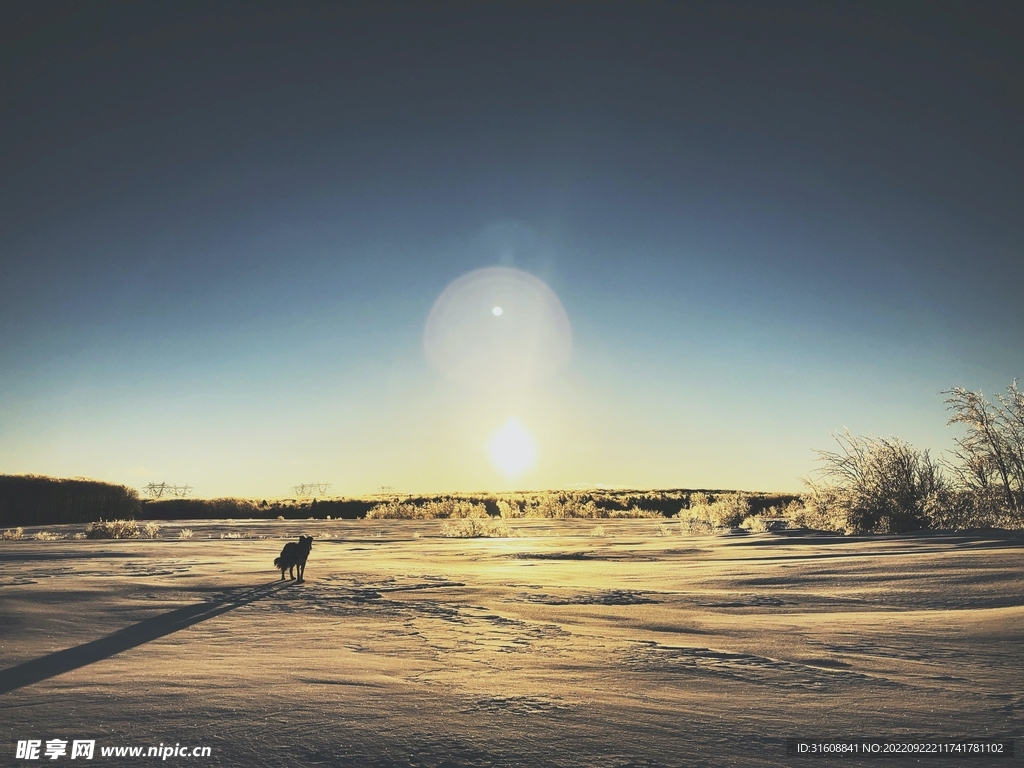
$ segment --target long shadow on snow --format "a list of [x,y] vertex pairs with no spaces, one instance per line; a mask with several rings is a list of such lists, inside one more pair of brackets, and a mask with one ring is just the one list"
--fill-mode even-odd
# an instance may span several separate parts
[[12,561],[16,562],[29,561],[55,561],[69,559],[126,558],[140,558],[146,556],[130,552],[37,552],[22,552],[12,551],[0,553],[0,561]]
[[246,605],[280,590],[284,585],[276,581],[211,601],[183,607],[142,621],[102,638],[38,658],[0,671],[0,694],[10,692],[105,659]]
[[853,544],[869,542],[882,545],[889,544],[904,544],[910,542],[926,545],[954,545],[960,547],[983,548],[1019,548],[1024,547],[1024,532],[1000,529],[977,529],[967,532],[919,531],[902,534],[876,534],[842,535],[823,532],[800,530],[771,532],[770,538],[741,539],[728,541],[727,546],[754,547],[776,547],[782,545],[794,545]]

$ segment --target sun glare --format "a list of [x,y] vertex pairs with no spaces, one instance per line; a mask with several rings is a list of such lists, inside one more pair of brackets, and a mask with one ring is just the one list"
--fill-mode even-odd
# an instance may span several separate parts
[[533,467],[536,456],[536,448],[532,436],[517,418],[512,417],[490,438],[489,449],[491,458],[496,467],[508,477],[515,477]]

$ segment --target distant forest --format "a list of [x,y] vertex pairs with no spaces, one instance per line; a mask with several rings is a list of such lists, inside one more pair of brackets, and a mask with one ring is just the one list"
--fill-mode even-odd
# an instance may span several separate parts
[[33,475],[0,475],[0,526],[10,526],[93,522],[100,519],[132,518],[139,514],[140,501],[136,491],[125,486],[84,479],[62,479]]
[[[62,479],[32,475],[0,475],[0,527],[87,523],[102,520],[129,519],[142,520],[319,518],[358,519],[373,511],[372,517],[447,517],[446,511],[470,505],[496,517],[508,514],[509,506],[544,517],[570,517],[677,516],[697,494],[713,497],[733,495],[735,491],[708,489],[678,489],[659,491],[616,490],[532,492],[489,494],[485,493],[317,499],[299,498],[260,500],[234,498],[141,500],[135,488],[86,479]],[[801,498],[795,494],[744,493],[751,514],[765,513],[772,507],[781,508]],[[399,514],[385,514],[394,509]]]

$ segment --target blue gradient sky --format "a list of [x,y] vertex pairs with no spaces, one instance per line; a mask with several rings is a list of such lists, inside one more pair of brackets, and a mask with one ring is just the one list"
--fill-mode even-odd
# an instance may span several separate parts
[[[197,495],[284,496],[297,482],[332,482],[334,493],[357,495],[387,484],[403,492],[563,487],[576,484],[795,490],[834,430],[897,436],[940,452],[952,444],[939,391],[956,385],[996,392],[1024,373],[1024,188],[1022,27],[1011,6],[904,6],[902,11],[809,4],[714,4],[686,9],[572,5],[547,10],[488,6],[174,5],[4,5],[0,104],[0,472],[92,477],[140,486],[152,480],[191,484]],[[573,358],[562,373],[513,402],[460,390],[427,365],[421,339],[431,305],[449,283],[473,269],[513,266],[541,278],[559,295],[573,327]],[[486,440],[514,414],[533,433],[539,450],[535,470],[510,480],[487,459]]]

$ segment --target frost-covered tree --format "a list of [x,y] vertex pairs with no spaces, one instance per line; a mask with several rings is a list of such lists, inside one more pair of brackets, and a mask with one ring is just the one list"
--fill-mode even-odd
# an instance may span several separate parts
[[979,497],[998,502],[1017,518],[1024,512],[1024,397],[1014,380],[1005,393],[997,395],[995,404],[981,392],[972,392],[960,387],[945,391],[947,409],[952,412],[948,425],[961,424],[966,427],[965,436],[956,439],[957,448],[953,453],[955,460],[951,466],[962,486],[975,492]]

